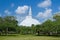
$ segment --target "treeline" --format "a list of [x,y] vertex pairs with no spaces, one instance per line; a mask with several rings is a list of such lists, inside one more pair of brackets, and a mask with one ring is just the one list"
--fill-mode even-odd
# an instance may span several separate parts
[[17,33],[18,29],[17,31],[18,27],[17,22],[18,24],[18,22],[15,17],[11,16],[7,16],[3,17],[0,17],[0,35],[6,35],[10,33],[10,34],[13,33]]
[[37,30],[36,30],[39,36],[40,35],[60,35],[60,13],[56,14],[53,16],[54,21],[53,19],[53,21],[49,20],[45,21],[44,23],[40,25],[36,25]]
[[4,35],[13,34],[19,34],[17,33],[22,34],[26,34],[24,35],[28,34],[39,35],[60,35],[60,14],[57,14],[53,16],[54,21],[53,19],[53,21],[49,20],[48,20],[43,23],[39,25],[34,25],[33,23],[31,27],[23,26],[18,26],[18,22],[14,16],[12,16],[0,17],[0,35]]

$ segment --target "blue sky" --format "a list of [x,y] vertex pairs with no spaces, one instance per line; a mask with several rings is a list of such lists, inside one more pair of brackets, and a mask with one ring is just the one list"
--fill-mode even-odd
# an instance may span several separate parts
[[[39,22],[43,22],[48,19],[52,17],[55,13],[60,12],[60,0],[0,0],[0,16],[4,17],[5,16],[16,16],[18,21],[21,22],[28,14],[29,7],[31,6],[32,10],[32,14],[33,18],[36,18]],[[21,8],[21,9],[20,10],[20,8]],[[25,10],[25,8],[26,8],[26,9]],[[22,12],[22,10],[23,10],[23,11]]]

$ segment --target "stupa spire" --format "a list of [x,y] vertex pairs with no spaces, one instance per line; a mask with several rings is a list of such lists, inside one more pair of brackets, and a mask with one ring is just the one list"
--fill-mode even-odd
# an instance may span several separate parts
[[29,12],[29,16],[32,16],[32,11],[30,6]]

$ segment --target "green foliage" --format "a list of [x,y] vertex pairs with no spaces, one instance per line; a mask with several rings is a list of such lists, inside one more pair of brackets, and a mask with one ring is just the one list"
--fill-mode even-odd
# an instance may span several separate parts
[[27,34],[33,34],[37,35],[35,34],[40,35],[60,35],[60,15],[57,15],[57,14],[53,16],[54,21],[48,20],[43,23],[39,25],[34,25],[33,23],[31,27],[24,26],[20,26],[16,25],[18,24],[18,22],[14,16],[12,16],[0,17],[0,36],[2,34],[6,34],[7,36],[8,33],[12,34],[10,33],[14,33]]
[[8,32],[13,31],[13,32],[16,31],[18,25],[16,24],[18,23],[15,18],[16,17],[11,16],[7,16],[3,18],[1,16],[0,19],[0,31],[3,33],[8,34]]
[[48,20],[44,22],[44,23],[40,25],[36,25],[36,29],[39,31],[37,31],[38,35],[41,34],[47,35],[45,34],[50,35],[56,35],[60,34],[60,15],[56,15],[58,14],[54,15],[53,19],[54,17],[55,20],[54,21]]

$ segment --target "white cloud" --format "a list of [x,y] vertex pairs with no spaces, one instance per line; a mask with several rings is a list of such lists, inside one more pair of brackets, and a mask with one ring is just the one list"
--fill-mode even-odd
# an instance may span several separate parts
[[38,7],[42,7],[43,8],[51,6],[51,0],[46,0],[38,4]]
[[44,13],[44,17],[50,17],[52,14],[52,9],[46,9],[46,11]]
[[19,15],[15,15],[17,22],[18,20],[18,25],[22,22],[25,17],[26,16],[23,17]]
[[44,19],[44,21],[52,17],[52,9],[47,9],[43,12],[39,12],[37,16],[38,18],[43,19]]
[[5,10],[4,13],[8,14],[12,13],[8,10]]
[[60,6],[59,5],[58,10],[60,10]]
[[11,3],[11,7],[14,7],[14,3]]
[[24,18],[25,17],[18,16],[17,15],[17,19],[20,23]]
[[18,14],[23,14],[27,12],[28,8],[29,7],[25,5],[23,6],[18,6],[18,8],[14,11]]
[[0,13],[0,18],[2,16]]

